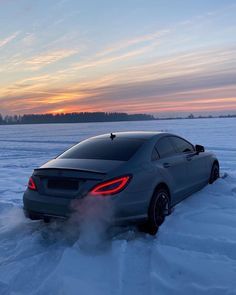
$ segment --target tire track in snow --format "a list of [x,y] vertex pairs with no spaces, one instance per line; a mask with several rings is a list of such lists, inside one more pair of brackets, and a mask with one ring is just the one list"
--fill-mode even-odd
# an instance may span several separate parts
[[124,293],[124,280],[125,264],[126,264],[125,257],[126,252],[127,248],[127,241],[125,240],[126,241],[122,241],[122,243],[120,247],[120,253],[118,261],[118,284],[117,295],[123,295]]
[[146,238],[138,238],[131,241],[127,241],[123,242],[120,248],[121,252],[119,259],[119,264],[118,271],[119,275],[118,284],[119,286],[117,294],[120,295],[126,295],[135,294],[137,295],[150,294],[151,287],[150,284],[151,281],[150,276],[150,272],[145,270],[150,269],[151,265],[152,242],[153,238],[148,237]]

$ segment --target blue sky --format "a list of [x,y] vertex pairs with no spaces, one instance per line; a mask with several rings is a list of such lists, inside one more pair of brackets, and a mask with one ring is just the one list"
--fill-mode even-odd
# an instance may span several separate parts
[[143,112],[164,115],[184,113],[236,112],[236,1],[184,1],[178,0],[167,1],[151,0],[113,1],[103,0],[99,1],[51,0],[36,1],[24,0],[0,0],[0,113],[9,114],[84,111],[118,111],[132,113]]

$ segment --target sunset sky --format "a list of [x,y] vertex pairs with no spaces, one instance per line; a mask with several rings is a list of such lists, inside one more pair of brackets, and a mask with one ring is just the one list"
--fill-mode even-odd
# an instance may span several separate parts
[[151,113],[157,115],[173,115],[192,112],[197,114],[213,112],[218,114],[223,113],[236,113],[236,0],[116,0],[0,0],[0,111],[3,115],[10,114],[38,113],[53,112],[112,111],[134,113]]

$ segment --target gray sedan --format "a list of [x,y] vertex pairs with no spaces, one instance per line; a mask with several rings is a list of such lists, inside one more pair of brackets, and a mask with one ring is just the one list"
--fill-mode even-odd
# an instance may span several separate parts
[[142,224],[149,233],[155,234],[166,215],[171,214],[171,208],[184,199],[202,188],[209,183],[213,183],[219,176],[219,162],[213,153],[205,151],[203,146],[199,145],[195,146],[186,140],[176,135],[159,132],[117,132],[93,137],[79,143],[34,171],[29,180],[28,187],[24,194],[24,209],[26,216],[32,219],[43,219],[48,222],[51,218],[69,218],[73,212],[72,202],[76,200],[80,201],[89,196],[94,198],[98,197],[111,200],[115,211],[114,216],[114,223],[135,223]]

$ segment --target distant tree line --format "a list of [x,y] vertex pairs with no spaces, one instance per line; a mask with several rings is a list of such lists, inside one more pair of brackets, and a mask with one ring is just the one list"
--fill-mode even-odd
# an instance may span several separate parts
[[154,116],[146,114],[132,114],[113,112],[109,113],[105,112],[82,112],[80,113],[70,113],[48,114],[36,114],[14,115],[10,115],[2,116],[0,113],[0,125],[19,124],[38,124],[61,123],[75,123],[98,122],[106,122],[129,121],[156,120],[164,120],[187,119],[191,119],[214,118],[232,118],[236,117],[236,114],[232,115],[221,115],[217,116],[207,115],[203,115],[195,116],[194,114],[190,114],[185,117],[175,117],[155,118]]
[[206,115],[193,116],[195,115],[191,113],[191,114],[186,117],[186,119],[195,119],[210,118],[235,118],[236,116],[236,114],[218,115],[220,116]]
[[133,114],[121,113],[113,112],[115,113],[99,112],[82,112],[80,113],[71,113],[49,114],[33,114],[17,115],[9,116],[11,115],[2,116],[0,113],[0,124],[32,124],[65,123],[75,123],[96,122],[105,122],[128,121],[152,120],[156,119],[152,115],[144,114]]

